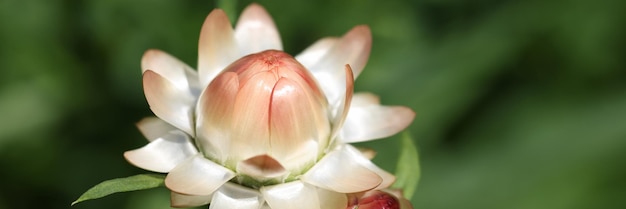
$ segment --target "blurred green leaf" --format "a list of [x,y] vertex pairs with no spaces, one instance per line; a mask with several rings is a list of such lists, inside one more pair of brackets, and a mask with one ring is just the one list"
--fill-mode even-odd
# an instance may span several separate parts
[[409,132],[404,132],[402,139],[401,150],[400,157],[399,157],[395,176],[396,175],[397,179],[393,186],[397,188],[402,188],[404,196],[409,199],[413,196],[420,178],[420,170],[419,159],[417,149]]
[[235,22],[237,19],[237,1],[235,0],[217,0],[217,8],[219,8],[223,10],[227,15],[231,22]]
[[139,174],[141,175],[129,176],[131,177],[113,179],[105,181],[100,183],[88,190],[75,201],[71,205],[88,200],[97,199],[115,193],[133,191],[149,189],[164,186],[164,181],[165,175],[151,174]]
[[[366,68],[356,81],[356,90],[372,92],[380,96],[383,104],[408,106],[420,115],[410,127],[412,137],[419,140],[420,174],[423,178],[411,198],[415,208],[514,209],[584,209],[591,208],[622,209],[626,203],[626,167],[622,161],[626,158],[626,64],[626,23],[626,1],[618,0],[540,0],[518,1],[488,0],[469,1],[449,0],[394,0],[379,4],[374,1],[259,1],[274,19],[283,41],[285,51],[295,55],[322,37],[342,35],[356,24],[370,25],[373,39],[372,50]],[[151,48],[163,50],[193,67],[197,60],[198,34],[204,20],[217,1],[132,0],[84,1],[7,0],[0,2],[0,150],[0,167],[7,168],[0,171],[0,208],[66,208],[66,203],[102,176],[131,176],[136,170],[119,158],[120,151],[145,145],[133,124],[142,117],[152,115],[142,92],[140,63],[143,52]],[[109,198],[98,204],[75,205],[74,208],[105,209],[169,209],[167,188],[161,188]],[[376,164],[387,170],[396,171],[402,139],[367,142],[367,146],[377,148]],[[234,24],[238,13],[252,1],[240,1],[229,9],[222,5]],[[94,169],[83,169],[94,164],[100,165]]]

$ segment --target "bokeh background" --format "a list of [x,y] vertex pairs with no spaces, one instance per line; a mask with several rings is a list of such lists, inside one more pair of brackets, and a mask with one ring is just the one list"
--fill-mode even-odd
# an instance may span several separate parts
[[[417,112],[417,117],[409,129],[419,148],[423,175],[412,201],[417,209],[555,209],[624,208],[626,204],[626,14],[626,1],[620,0],[446,0],[382,1],[366,0],[322,1],[260,0],[275,19],[287,52],[295,54],[321,37],[341,35],[357,24],[368,24],[372,28],[374,44],[369,64],[356,83],[356,90],[379,94],[384,104],[408,105]],[[147,143],[133,125],[143,117],[152,115],[143,96],[139,63],[143,52],[150,48],[163,49],[194,67],[197,59],[197,39],[202,22],[216,4],[210,0],[0,0],[0,208],[69,208],[69,204],[88,188],[107,179],[146,173],[123,160],[122,153]],[[168,193],[164,188],[146,191],[118,194],[102,199],[78,204],[71,208],[97,208],[150,209],[169,208]],[[378,149],[377,163],[388,170],[394,171],[399,147],[399,136],[364,145]],[[238,12],[251,1],[240,1],[237,6]]]

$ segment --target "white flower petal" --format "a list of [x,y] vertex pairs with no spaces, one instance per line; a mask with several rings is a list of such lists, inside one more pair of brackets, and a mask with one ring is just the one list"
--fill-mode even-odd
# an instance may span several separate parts
[[372,40],[370,28],[366,25],[360,25],[353,28],[343,36],[331,51],[329,51],[325,58],[336,57],[336,65],[343,65],[348,64],[351,66],[354,73],[355,80],[360,74],[364,68],[366,64],[369,57],[371,48]]
[[261,195],[258,191],[247,188],[236,184],[230,183],[226,183],[215,192],[211,201],[209,208],[212,209],[259,209],[263,204],[263,199]]
[[350,109],[339,135],[340,140],[345,143],[350,143],[366,141],[390,136],[399,132],[406,128],[412,121],[416,114],[409,108],[401,106],[385,106],[377,105],[359,106],[353,105]]
[[124,157],[132,164],[140,168],[156,172],[167,173],[184,160],[196,154],[197,152],[188,135],[178,130],[177,131],[173,131],[153,141],[141,148],[125,152]]
[[309,68],[321,61],[321,60],[332,47],[338,42],[339,38],[333,37],[327,37],[317,41],[313,44],[307,48],[295,57],[301,64],[307,68]]
[[235,29],[235,35],[240,51],[240,55],[244,56],[248,54],[255,53],[270,49],[282,50],[281,38],[271,17],[263,7],[254,3],[245,8],[239,19]]
[[375,150],[370,148],[366,148],[360,147],[358,148],[362,155],[369,160],[372,160],[376,155],[377,154]]
[[192,94],[197,97],[199,95],[201,88],[198,79],[198,73],[181,61],[165,52],[156,49],[152,49],[145,52],[141,61],[142,73],[147,70],[151,70],[162,76],[168,80],[179,89],[186,89]]
[[189,195],[210,195],[221,186],[235,176],[235,173],[228,169],[207,159],[200,153],[199,153],[194,156],[187,159],[174,168],[167,176],[165,180],[165,184],[171,191]]
[[262,187],[261,192],[263,196],[268,204],[272,209],[291,209],[295,208],[302,209],[320,209],[320,205],[319,200],[317,194],[316,188],[310,185],[304,183],[300,181],[296,181],[287,183],[270,186]]
[[360,157],[360,163],[376,173],[382,178],[382,181],[380,185],[379,185],[375,188],[372,190],[376,190],[388,188],[396,181],[396,177],[392,174],[380,168],[373,163],[367,158],[369,156],[362,155],[362,157]]
[[146,117],[136,123],[136,125],[141,133],[150,141],[152,141],[167,134],[169,132],[175,130],[177,130],[177,128],[164,121],[157,117]]
[[223,10],[215,9],[207,16],[200,32],[198,58],[198,69],[201,86],[207,86],[215,76],[231,63],[241,57],[236,43],[232,26],[227,16]]
[[143,75],[143,83],[144,91],[148,104],[155,115],[167,122],[193,136],[194,132],[192,127],[193,109],[195,102],[194,97],[185,89],[179,89],[172,83],[165,78],[151,70],[146,70]]
[[345,76],[342,68],[347,64],[351,66],[353,71],[354,77],[356,79],[365,66],[370,53],[371,45],[371,33],[368,26],[362,25],[353,28],[340,39],[315,65],[307,66],[312,73],[320,83],[321,87],[328,99],[329,103],[332,107],[340,100],[343,95],[344,91]]
[[348,145],[344,145],[332,151],[325,156],[306,173],[301,178],[301,180],[313,185],[330,190],[342,193],[353,193],[360,192],[375,188],[383,182],[383,180],[376,172],[371,170],[368,166],[363,164],[362,161],[367,159],[360,155],[356,149]]
[[366,155],[360,150],[351,145],[347,144],[346,144],[344,148],[348,152],[349,152],[354,156],[354,160],[359,164],[364,166],[370,170],[374,172],[382,178],[381,184],[377,186],[374,190],[379,189],[387,188],[392,185],[395,181],[396,179],[394,175],[380,168],[370,161],[370,158]]
[[170,197],[171,207],[178,208],[194,207],[209,204],[212,198],[212,194],[210,195],[198,196],[181,194],[172,191]]
[[357,92],[359,93],[354,93],[352,101],[351,106],[356,106],[360,107],[374,105],[379,105],[380,103],[380,98],[376,95],[372,93],[366,92]]
[[317,192],[319,200],[321,206],[320,209],[342,209],[347,207],[348,200],[346,194],[336,192],[320,188],[317,188]]
[[333,107],[333,118],[331,122],[333,125],[332,130],[331,139],[334,139],[341,129],[348,113],[349,113],[349,110],[353,96],[354,82],[352,70],[350,65],[345,65],[345,93],[343,98],[339,102],[337,107]]

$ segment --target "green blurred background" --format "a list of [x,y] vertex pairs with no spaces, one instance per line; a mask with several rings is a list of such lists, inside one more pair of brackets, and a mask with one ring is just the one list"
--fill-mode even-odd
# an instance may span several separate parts
[[[280,31],[286,51],[294,55],[321,37],[341,35],[357,24],[368,24],[372,29],[374,42],[369,64],[356,83],[357,90],[373,92],[381,96],[383,103],[409,106],[417,112],[417,117],[409,129],[419,147],[423,174],[418,189],[412,200],[415,208],[434,209],[470,208],[483,209],[555,209],[626,208],[626,50],[626,1],[620,0],[456,0],[376,1],[372,0],[320,1],[267,0],[259,2],[272,14]],[[0,0],[0,208],[65,208],[84,191],[102,180],[145,173],[123,160],[122,153],[147,143],[133,125],[143,117],[152,115],[143,96],[139,63],[145,49],[156,48],[169,52],[192,66],[196,63],[198,34],[203,20],[216,3],[208,0]],[[113,208],[148,209],[169,208],[169,194],[164,188],[146,191],[118,194],[102,199],[78,204],[72,208]],[[363,144],[378,149],[377,164],[391,171],[395,169],[399,140],[397,136],[387,140]],[[238,13],[250,1],[242,1],[237,6]]]

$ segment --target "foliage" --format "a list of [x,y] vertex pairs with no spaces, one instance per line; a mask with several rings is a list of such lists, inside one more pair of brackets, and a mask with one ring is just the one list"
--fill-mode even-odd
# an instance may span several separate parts
[[399,156],[396,170],[395,175],[397,179],[393,186],[395,188],[401,189],[403,192],[403,194],[407,199],[411,199],[417,187],[421,173],[419,165],[419,160],[417,148],[414,143],[414,141],[408,132],[404,132],[400,149],[400,156]]
[[71,205],[82,202],[88,200],[96,199],[110,195],[115,193],[124,192],[143,190],[148,189],[164,186],[164,175],[148,174],[142,174],[123,178],[118,178],[104,181],[96,185],[88,190],[83,194],[75,201]]

